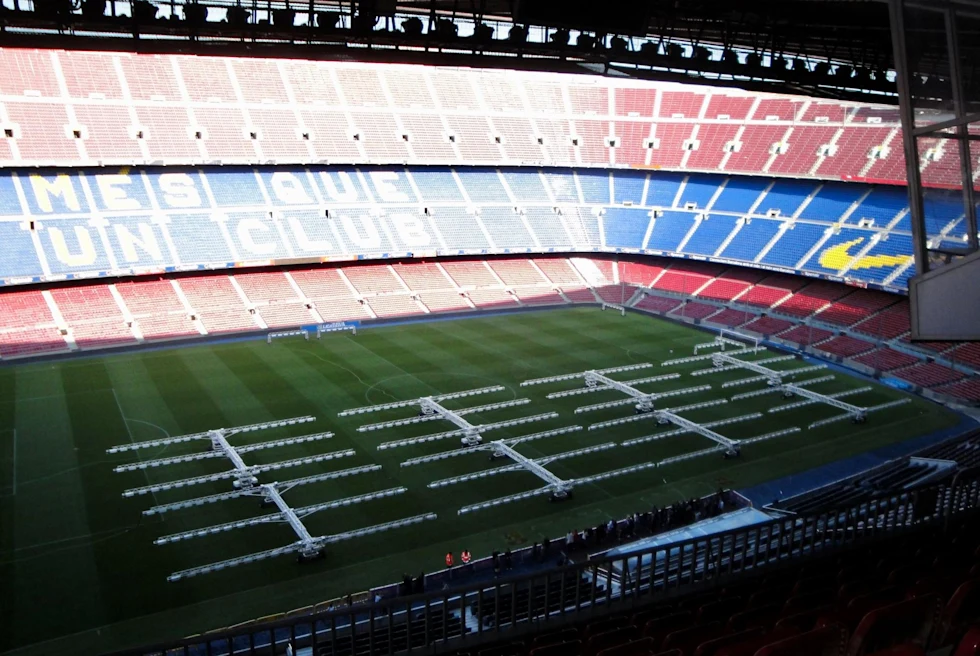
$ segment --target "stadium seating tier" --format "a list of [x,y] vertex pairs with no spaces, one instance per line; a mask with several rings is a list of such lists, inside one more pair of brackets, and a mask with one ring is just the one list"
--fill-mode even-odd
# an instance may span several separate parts
[[[305,163],[326,157],[334,161],[491,163],[550,162],[554,164],[656,166],[702,170],[858,179],[871,166],[876,179],[904,180],[901,148],[885,149],[883,158],[869,159],[870,148],[894,141],[899,123],[893,111],[845,103],[815,105],[798,97],[759,97],[753,94],[663,83],[640,83],[611,78],[582,79],[568,75],[332,62],[99,52],[45,51],[6,48],[0,55],[5,64],[0,93],[17,101],[7,103],[8,119],[19,128],[13,138],[19,148],[0,150],[0,165],[79,165],[125,158],[128,163],[152,163],[166,152],[176,165],[201,161]],[[926,169],[926,180],[944,184],[946,166],[941,159]],[[881,123],[870,124],[854,118],[863,113],[880,117]],[[829,157],[819,149],[830,145],[836,149]]]

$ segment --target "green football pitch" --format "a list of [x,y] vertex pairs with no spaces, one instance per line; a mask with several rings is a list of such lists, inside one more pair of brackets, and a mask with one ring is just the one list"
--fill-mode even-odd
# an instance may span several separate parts
[[[745,446],[739,459],[727,460],[715,454],[575,488],[574,498],[559,504],[540,496],[458,517],[459,507],[539,487],[539,480],[523,471],[433,489],[428,482],[494,466],[479,453],[402,469],[405,459],[455,448],[451,440],[378,451],[381,442],[450,430],[450,423],[437,421],[371,432],[356,432],[362,424],[413,416],[412,408],[339,418],[342,409],[496,385],[504,391],[445,403],[457,409],[527,396],[531,404],[467,416],[475,425],[553,411],[560,417],[491,433],[502,438],[632,415],[629,405],[575,416],[578,406],[623,398],[609,391],[548,401],[546,394],[582,385],[580,380],[520,388],[527,379],[647,362],[656,368],[611,375],[620,380],[678,371],[681,378],[641,386],[648,392],[712,384],[709,391],[666,399],[663,405],[676,407],[760,388],[762,383],[723,390],[720,383],[752,375],[739,371],[692,377],[690,372],[711,366],[709,360],[665,369],[660,362],[693,354],[693,346],[711,339],[698,329],[639,314],[621,315],[585,307],[372,328],[313,340],[239,341],[0,367],[0,651],[47,654],[92,653],[202,632],[400,580],[402,574],[441,569],[444,553],[469,549],[479,558],[496,549],[514,548],[626,514],[725,487],[749,486],[956,424],[958,416],[922,399],[871,415],[865,426],[842,422],[807,431],[808,423],[841,412],[825,405],[812,405],[718,428],[727,437],[746,438],[797,425],[802,432]],[[249,465],[353,448],[355,456],[260,475],[264,483],[377,462],[380,471],[295,488],[284,495],[294,508],[402,485],[409,490],[402,495],[312,514],[306,521],[312,535],[334,534],[425,512],[438,513],[438,520],[332,545],[323,560],[302,564],[284,557],[172,583],[166,577],[173,572],[287,544],[295,537],[285,524],[256,526],[163,546],[152,545],[159,536],[259,515],[257,499],[246,497],[155,516],[140,515],[152,505],[230,490],[228,480],[133,498],[120,496],[125,489],[226,470],[229,462],[218,458],[143,471],[113,473],[121,463],[203,451],[207,443],[196,442],[107,456],[112,445],[303,415],[316,415],[316,423],[234,436],[230,441],[238,446],[282,437],[333,430],[335,438],[246,454]],[[714,444],[693,433],[555,462],[550,469],[563,478],[574,478],[703,449]],[[639,421],[613,428],[564,434],[519,445],[522,454],[537,457],[668,430],[652,421]],[[811,386],[824,394],[872,384],[874,389],[845,398],[864,407],[903,397],[903,393],[836,372],[834,380]],[[777,395],[765,395],[684,413],[698,423],[760,411],[786,402]],[[777,369],[805,366],[801,361],[773,363]]]

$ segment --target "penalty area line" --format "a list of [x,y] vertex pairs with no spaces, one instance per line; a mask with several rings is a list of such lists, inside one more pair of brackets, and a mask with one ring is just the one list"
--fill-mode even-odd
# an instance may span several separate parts
[[[130,443],[135,443],[135,441],[127,418],[124,413],[114,386],[110,388],[121,419],[122,420],[128,434]],[[144,479],[146,480],[147,486],[151,484],[147,471],[143,470]],[[155,493],[151,493],[155,504],[157,504],[157,498]],[[142,455],[139,455],[139,459],[142,460]]]
[[126,428],[129,438],[130,442],[134,442],[132,432],[129,426],[129,423],[122,409],[118,396],[114,387],[113,386],[110,390],[113,396],[119,414]]

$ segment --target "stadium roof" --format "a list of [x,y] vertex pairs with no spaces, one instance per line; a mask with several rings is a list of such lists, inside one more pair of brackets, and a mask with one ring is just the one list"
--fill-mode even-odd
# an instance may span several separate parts
[[[897,104],[888,3],[874,0],[604,0],[601,12],[590,0],[392,0],[250,0],[204,0],[200,2],[146,0],[34,0],[34,11],[5,11],[0,45],[194,52],[349,59],[561,71],[683,81],[698,79],[712,84],[737,86],[748,89]],[[945,44],[928,36],[936,26],[922,20],[918,50],[919,74],[941,76],[945,70]],[[959,43],[967,62],[980,60],[971,51],[980,41],[972,32],[963,34]]]

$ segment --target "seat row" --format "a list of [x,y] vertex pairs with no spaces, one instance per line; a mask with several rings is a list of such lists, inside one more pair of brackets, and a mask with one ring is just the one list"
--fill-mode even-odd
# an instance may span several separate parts
[[665,606],[649,602],[626,614],[608,616],[536,635],[527,639],[457,652],[457,656],[824,656],[922,656],[928,650],[957,648],[956,656],[975,656],[980,630],[970,627],[980,619],[980,563],[970,525],[950,535],[922,535],[828,557],[818,562],[723,586],[719,589],[686,595]]
[[908,303],[904,298],[879,292],[708,263],[646,258],[637,261],[591,257],[536,257],[354,265],[205,275],[174,275],[157,279],[0,292],[0,359],[231,333],[280,329],[326,322],[386,320],[437,313],[510,309],[548,305],[608,302],[690,321],[752,333],[811,350],[824,357],[852,362],[871,372],[898,378],[964,400],[980,401],[977,371],[972,362],[955,359],[960,347],[950,344],[912,345],[894,337],[897,329],[908,326]]
[[[789,96],[764,97],[744,92],[552,74],[289,60],[46,51],[7,48],[0,51],[0,89],[8,117],[0,150],[0,163],[77,165],[93,163],[304,162],[318,161],[353,162],[529,163],[547,161],[563,165],[626,165],[855,179],[904,180],[903,149],[890,147],[900,128],[895,109]],[[949,183],[950,167],[937,164],[923,168],[925,182]]]

